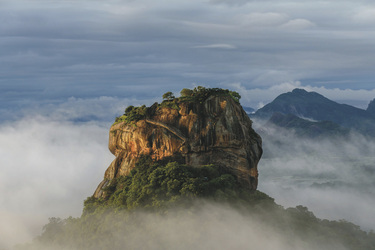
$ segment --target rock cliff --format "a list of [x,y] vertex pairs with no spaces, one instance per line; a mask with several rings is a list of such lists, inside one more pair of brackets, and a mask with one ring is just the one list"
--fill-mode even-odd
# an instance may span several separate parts
[[154,160],[177,160],[185,164],[198,167],[202,165],[214,164],[225,167],[237,177],[240,183],[251,190],[255,190],[257,186],[258,171],[257,166],[262,154],[261,138],[252,128],[252,123],[240,104],[228,95],[210,95],[202,101],[188,101],[177,98],[172,102],[174,106],[155,104],[148,108],[141,118],[133,122],[121,121],[111,126],[109,134],[109,149],[116,157],[105,172],[104,179],[99,185],[94,194],[96,198],[101,197],[103,193],[102,189],[113,179],[130,173],[138,159],[143,155],[148,155]]

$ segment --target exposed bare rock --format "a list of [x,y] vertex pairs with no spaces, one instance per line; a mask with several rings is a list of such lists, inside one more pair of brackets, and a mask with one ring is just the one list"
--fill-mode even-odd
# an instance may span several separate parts
[[197,166],[212,164],[223,166],[230,170],[242,184],[252,190],[257,188],[258,171],[257,166],[262,154],[261,138],[252,128],[252,122],[240,105],[229,96],[211,96],[202,102],[177,102],[178,108],[161,107],[156,104],[149,108],[147,116],[133,124],[124,122],[117,123],[111,127],[109,135],[109,149],[116,157],[105,172],[104,180],[99,185],[93,197],[100,197],[102,193],[101,189],[108,184],[109,180],[124,175],[128,175],[141,155],[148,155],[156,161],[168,157],[172,160],[177,159],[188,165]]

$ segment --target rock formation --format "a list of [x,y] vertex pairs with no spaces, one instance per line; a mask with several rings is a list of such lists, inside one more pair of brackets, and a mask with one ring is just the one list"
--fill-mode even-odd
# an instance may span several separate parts
[[181,161],[185,164],[198,167],[202,165],[213,164],[223,166],[232,172],[238,179],[240,183],[251,190],[255,190],[257,186],[258,171],[257,166],[262,154],[261,138],[252,128],[252,123],[248,116],[241,106],[229,95],[211,95],[203,101],[182,101],[176,98],[174,107],[163,106],[156,103],[147,109],[145,116],[133,123],[122,121],[111,126],[109,136],[109,149],[116,157],[105,172],[104,179],[99,185],[94,194],[97,199],[103,195],[102,189],[113,179],[124,175],[128,175],[141,155],[148,155],[155,161],[164,159]]

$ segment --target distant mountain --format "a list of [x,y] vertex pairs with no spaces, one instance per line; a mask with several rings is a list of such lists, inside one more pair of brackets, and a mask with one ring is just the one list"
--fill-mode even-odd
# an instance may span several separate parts
[[375,117],[375,99],[373,99],[369,104],[367,110],[366,108],[366,112],[374,117]]
[[356,130],[367,135],[375,136],[375,102],[370,103],[369,108],[366,110],[361,109],[345,104],[340,104],[329,99],[315,92],[308,92],[302,89],[295,89],[291,92],[285,93],[280,95],[270,103],[257,111],[252,117],[266,119],[270,119],[274,113],[289,114],[302,118],[317,121],[330,121],[343,127]]
[[274,113],[271,118],[267,121],[266,127],[272,126],[276,126],[288,129],[293,129],[296,135],[305,137],[314,138],[318,138],[322,136],[343,136],[348,134],[349,130],[333,122],[329,121],[325,121],[315,122],[304,119],[291,114],[287,114],[287,115],[279,113]]
[[247,107],[243,106],[244,111],[248,114],[251,114],[255,112],[255,109],[251,108],[252,107]]

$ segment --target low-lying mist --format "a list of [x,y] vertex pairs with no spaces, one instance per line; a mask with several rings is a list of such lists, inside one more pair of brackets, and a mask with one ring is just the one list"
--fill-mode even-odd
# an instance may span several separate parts
[[53,121],[40,116],[31,118],[25,118],[19,121],[0,125],[0,157],[1,161],[0,182],[0,190],[2,194],[0,198],[0,249],[7,249],[16,243],[29,241],[41,232],[42,226],[48,222],[48,217],[55,217],[80,216],[82,209],[83,200],[92,194],[103,175],[103,171],[113,158],[107,148],[108,134],[108,129],[100,124],[89,123],[85,124],[77,124],[65,121]]
[[[90,249],[94,250],[105,249],[200,249],[252,249],[275,250],[291,250],[295,249],[316,250],[328,249],[343,250],[348,249],[339,242],[339,238],[331,241],[324,240],[316,241],[315,235],[307,236],[304,231],[301,235],[290,229],[296,225],[291,222],[289,227],[288,217],[280,218],[279,214],[269,214],[266,221],[245,209],[235,209],[228,206],[207,202],[200,202],[188,210],[174,209],[165,214],[143,212],[125,213],[113,213],[102,221],[97,229],[101,238],[97,238],[93,235],[82,234],[82,242],[74,243],[70,242],[74,237],[64,239],[61,247],[55,247],[60,244],[55,241],[52,245],[34,244],[32,248],[20,248],[24,249],[48,249],[61,250],[65,249],[78,250],[79,248],[72,249],[72,245],[80,245],[84,249]],[[272,224],[272,215],[276,221],[284,220],[287,226],[280,228],[278,223]]]
[[375,229],[375,221],[370,219],[375,217],[375,165],[375,139],[365,137],[353,131],[349,136],[325,138],[304,138],[296,136],[292,131],[283,130],[282,128],[260,127],[258,120],[257,127],[263,139],[263,146],[264,154],[259,164],[259,189],[274,198],[277,203],[287,207],[301,204],[306,206],[320,218],[337,219],[344,219],[359,225],[366,230]]
[[[0,202],[0,249],[10,249],[14,244],[26,242],[41,233],[43,225],[47,223],[49,217],[57,217],[80,216],[84,199],[92,194],[113,157],[107,149],[109,124],[100,121],[74,122],[76,115],[57,113],[58,117],[42,116],[25,117],[16,121],[0,124],[1,161],[0,184],[1,197]],[[348,137],[332,139],[328,138],[316,140],[296,137],[293,133],[269,130],[267,135],[261,131],[260,123],[255,122],[255,128],[263,137],[264,155],[259,164],[259,190],[274,198],[277,203],[285,207],[306,206],[318,217],[337,220],[344,219],[359,225],[366,230],[375,229],[375,221],[370,218],[375,218],[375,185],[374,181],[375,157],[375,141],[354,133]],[[228,208],[217,208],[219,213],[210,205],[206,205],[199,214],[180,214],[165,221],[160,217],[153,217],[147,213],[142,216],[145,220],[156,220],[154,224],[167,225],[157,227],[157,231],[137,235],[133,232],[127,232],[132,236],[124,236],[130,244],[135,239],[148,238],[148,234],[177,235],[173,240],[168,238],[164,240],[180,241],[199,249],[199,245],[209,248],[208,244],[217,244],[225,248],[244,248],[245,244],[261,245],[263,249],[283,249],[290,249],[280,233],[269,225],[264,225],[256,218],[248,218],[239,213]],[[216,243],[195,242],[181,232],[186,231],[189,223],[194,230],[190,234],[199,232],[200,236],[217,238]],[[149,225],[145,225],[138,230],[147,232]],[[231,217],[236,223],[225,225]],[[172,228],[170,224],[176,224],[178,228]],[[204,222],[204,218],[209,218],[213,218]],[[216,212],[219,216],[213,217]],[[229,238],[235,239],[232,243]]]
[[[83,200],[92,195],[97,185],[102,179],[105,170],[113,159],[113,155],[108,150],[108,136],[109,128],[115,117],[121,114],[128,103],[152,103],[152,100],[140,100],[109,97],[79,99],[73,97],[63,101],[50,104],[31,105],[26,109],[7,110],[13,115],[5,115],[0,118],[0,190],[1,194],[0,199],[0,249],[8,249],[14,244],[29,241],[40,233],[43,225],[47,223],[49,217],[57,217],[78,216],[82,213]],[[9,116],[13,119],[6,120]]]

